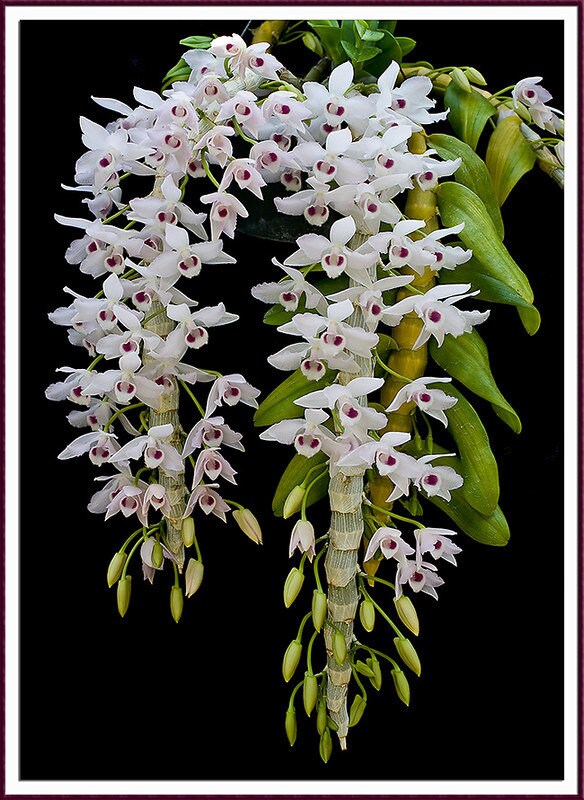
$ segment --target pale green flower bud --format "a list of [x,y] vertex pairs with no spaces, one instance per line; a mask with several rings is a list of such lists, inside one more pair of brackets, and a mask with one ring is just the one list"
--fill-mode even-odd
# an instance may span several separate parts
[[366,706],[366,701],[361,695],[357,694],[354,698],[353,702],[350,709],[349,716],[349,727],[356,726],[361,719],[365,710]]
[[286,608],[290,607],[297,597],[302,587],[304,580],[304,575],[298,568],[294,567],[291,570],[286,579],[284,587],[284,603]]
[[373,673],[373,676],[370,680],[375,689],[379,691],[381,689],[382,681],[382,674],[380,665],[378,660],[375,656],[371,658],[367,659],[367,664],[370,668]]
[[192,546],[194,541],[195,535],[195,530],[194,519],[191,517],[186,517],[182,522],[181,529],[181,533],[182,539],[184,544],[187,548]]
[[314,589],[312,603],[312,618],[314,626],[317,631],[320,631],[326,619],[327,611],[327,600],[326,595],[324,592]]
[[403,662],[417,675],[420,676],[421,672],[421,664],[417,653],[409,639],[404,638],[394,637],[394,643],[398,653]]
[[237,524],[244,533],[249,538],[256,544],[262,544],[262,533],[260,525],[254,514],[249,509],[245,508],[243,509],[235,509],[232,514],[233,518]]
[[282,671],[284,679],[287,683],[291,679],[295,672],[301,656],[302,650],[302,646],[300,640],[294,639],[289,645],[285,653],[283,660]]
[[324,732],[327,728],[327,714],[326,703],[322,701],[318,703],[317,714],[317,718],[316,722],[318,735],[322,736]]
[[178,586],[172,586],[170,596],[170,603],[171,613],[174,621],[178,623],[182,615],[184,602],[182,589]]
[[114,583],[118,580],[122,572],[125,563],[127,559],[126,553],[122,552],[116,552],[114,555],[109,564],[107,572],[107,579],[108,587],[112,587]]
[[532,123],[532,118],[530,113],[527,107],[522,103],[518,101],[514,103],[514,110],[519,117],[529,124]]
[[323,733],[320,739],[319,748],[319,753],[321,758],[326,765],[332,753],[332,740],[328,726]]
[[306,672],[304,677],[303,690],[303,702],[306,713],[309,717],[314,708],[318,698],[318,684],[317,679],[313,674]]
[[296,713],[294,707],[289,707],[286,713],[285,720],[285,726],[286,734],[291,747],[293,746],[296,740],[297,736],[297,732]]
[[398,598],[394,598],[394,602],[398,616],[403,624],[413,633],[417,636],[419,633],[419,620],[414,606],[410,598],[403,594]]
[[408,681],[403,671],[399,668],[391,669],[391,672],[395,688],[398,698],[407,706],[409,706],[410,698],[410,690]]
[[375,608],[372,602],[367,599],[365,599],[361,602],[359,611],[360,621],[364,629],[368,632],[373,631],[375,623]]
[[483,76],[478,70],[473,67],[468,67],[464,72],[468,79],[477,85],[484,86],[488,84]]
[[316,54],[319,58],[323,56],[324,52],[322,45],[319,39],[312,32],[306,32],[302,38],[304,45],[310,50]]
[[471,92],[471,87],[469,81],[467,77],[461,69],[457,67],[450,74],[453,81],[462,89],[466,92]]
[[334,659],[338,665],[343,665],[346,659],[347,651],[347,647],[345,638],[339,630],[335,630],[333,636],[332,643]]
[[297,484],[288,495],[284,503],[283,512],[283,518],[287,519],[300,510],[305,493],[305,488]]
[[126,575],[125,577],[120,579],[117,586],[117,604],[119,613],[121,617],[124,617],[128,609],[131,595],[131,575]]
[[204,573],[204,566],[202,562],[191,558],[188,562],[185,575],[185,585],[186,597],[189,598],[198,590],[202,582]]
[[373,670],[369,666],[369,665],[365,663],[361,660],[356,660],[355,667],[358,672],[363,675],[369,678],[375,677]]
[[157,569],[161,567],[163,563],[164,557],[162,546],[159,541],[154,543],[152,550],[151,557],[152,565]]

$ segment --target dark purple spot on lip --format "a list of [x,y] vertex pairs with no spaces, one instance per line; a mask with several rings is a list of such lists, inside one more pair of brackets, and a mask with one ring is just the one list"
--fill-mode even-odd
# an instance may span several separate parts
[[284,104],[280,106],[280,113],[285,114],[289,114],[291,110],[290,106]]
[[240,395],[240,391],[238,388],[234,387],[230,387],[227,392],[228,395],[232,397],[236,397]]
[[437,550],[441,549],[442,547],[443,546],[441,541],[439,540],[438,539],[435,543],[434,548]]
[[253,59],[253,66],[258,67],[260,67],[264,65],[264,59],[260,57],[255,57],[257,58]]
[[443,254],[440,252],[436,252],[435,254],[436,260],[438,263],[442,261],[443,259]]
[[301,434],[299,437],[298,435],[297,441],[300,446],[303,446],[304,444],[304,438]]
[[76,397],[80,397],[82,392],[82,388],[78,386],[79,387],[75,387],[72,391],[72,395]]
[[154,450],[153,454],[152,452],[152,456],[155,460],[159,460],[163,458],[163,452],[159,450]]
[[281,297],[284,302],[290,302],[294,300],[295,300],[295,296],[293,293],[289,292],[284,292]]
[[378,304],[373,304],[371,307],[370,311],[373,316],[378,316],[381,312],[381,308]]
[[130,352],[135,349],[134,348],[134,344],[131,342],[126,342],[122,344],[122,349],[126,352]]
[[92,240],[87,246],[87,251],[90,253],[96,252],[98,249],[98,245],[96,241]]
[[434,175],[431,171],[428,171],[423,174],[423,178],[427,181],[429,181],[433,179]]
[[250,180],[251,176],[251,173],[247,170],[243,170],[240,174],[240,179],[246,181]]
[[310,445],[310,449],[314,449],[318,448],[320,444],[320,440],[318,438],[314,437],[311,440]]
[[526,96],[531,98],[535,96],[535,92],[532,90],[527,90],[525,94],[526,94]]
[[430,474],[426,476],[425,477],[423,482],[430,486],[435,486],[438,482],[438,476],[434,474]]
[[397,544],[394,539],[389,539],[386,543],[386,547],[387,547],[392,550],[397,548]]
[[419,398],[421,401],[426,403],[431,401],[432,398],[431,397],[428,393],[423,393],[421,394],[420,394]]
[[378,204],[372,202],[368,204],[367,209],[370,213],[375,214],[378,210]]
[[217,212],[219,217],[223,218],[227,217],[229,213],[228,209],[224,207],[220,207]]
[[406,101],[403,99],[398,99],[396,104],[399,109],[401,109],[405,108],[406,104]]
[[356,418],[360,415],[359,414],[358,410],[353,407],[351,407],[346,411],[345,415],[350,419],[354,419]]
[[417,571],[412,574],[411,579],[412,581],[416,582],[420,582],[424,580],[424,576],[419,572],[418,573]]
[[441,320],[442,316],[437,310],[434,310],[430,312],[429,317],[430,321],[434,322],[432,323],[437,323]]
[[310,206],[307,210],[307,212],[309,216],[313,216],[316,214],[316,210],[314,206]]
[[90,415],[88,418],[88,422],[92,425],[98,424],[97,423],[98,421],[96,416],[94,415]]
[[233,49],[234,45],[231,43],[227,43],[225,47],[227,49],[225,50],[231,51]]
[[138,303],[144,303],[147,299],[147,295],[143,292],[140,292],[136,293],[135,298]]
[[187,115],[187,109],[186,109],[182,106],[174,106],[171,110],[173,115],[179,117],[183,117]]

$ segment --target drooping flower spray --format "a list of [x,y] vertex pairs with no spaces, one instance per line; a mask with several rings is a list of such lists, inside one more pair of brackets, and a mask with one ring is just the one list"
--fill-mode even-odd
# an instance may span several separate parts
[[[484,426],[459,385],[488,400],[506,423],[519,431],[519,419],[496,386],[478,327],[491,313],[473,302],[515,302],[527,332],[535,333],[540,322],[528,281],[503,244],[500,207],[518,179],[537,162],[561,184],[560,139],[540,138],[529,125],[543,125],[554,136],[563,125],[536,77],[490,95],[473,67],[437,69],[405,62],[412,43],[376,21],[309,22],[302,41],[321,58],[304,81],[295,76],[269,51],[269,44],[286,41],[286,23],[263,23],[250,45],[240,35],[183,39],[189,50],[166,77],[162,94],[135,88],[137,108],[103,97],[95,100],[117,116],[106,129],[82,118],[83,140],[89,151],[77,162],[76,179],[93,219],[56,217],[84,233],[67,251],[66,259],[101,282],[95,297],[85,298],[66,288],[74,301],[50,315],[93,360],[87,368],[63,368],[69,377],[46,390],[50,399],[68,399],[81,407],[67,417],[73,426],[89,428],[61,453],[61,459],[86,454],[95,465],[112,469],[88,506],[92,512],[136,517],[140,525],[113,556],[107,583],[118,586],[119,613],[126,614],[130,597],[129,563],[139,548],[146,579],[172,562],[171,612],[178,622],[184,595],[194,595],[203,577],[202,554],[194,529],[195,514],[231,515],[252,541],[262,542],[257,518],[244,504],[226,497],[224,487],[236,478],[224,448],[242,451],[241,435],[230,428],[223,414],[239,401],[255,408],[261,439],[292,445],[296,452],[276,488],[272,507],[277,516],[292,518],[289,555],[302,554],[283,586],[286,607],[296,603],[311,571],[314,583],[307,610],[283,658],[283,678],[289,682],[305,659],[304,675],[292,690],[284,724],[291,745],[297,737],[296,701],[300,691],[307,716],[314,712],[322,760],[330,759],[334,732],[344,750],[349,729],[360,721],[368,705],[367,682],[378,691],[387,664],[398,699],[409,704],[408,671],[419,676],[422,666],[408,634],[418,635],[419,620],[412,598],[424,594],[437,598],[445,567],[461,552],[459,530],[487,544],[504,545],[510,534],[500,506],[497,467]],[[246,383],[244,363],[229,363],[230,374],[182,361],[190,350],[204,353],[211,329],[238,321],[221,301],[202,308],[185,292],[235,260],[223,248],[242,225],[253,236],[268,219],[272,237],[296,243],[282,263],[274,256],[275,280],[250,286],[254,299],[272,305],[264,320],[293,340],[268,358],[272,367],[292,373],[258,405],[258,390]],[[386,653],[368,643],[378,617],[389,627],[394,647]],[[330,526],[319,531],[307,509],[324,497],[330,506]],[[123,197],[123,181],[130,176],[150,182],[143,194]],[[488,120],[493,125],[485,165],[475,148]],[[192,189],[207,211],[196,213],[184,200]],[[448,120],[456,135],[428,131]],[[194,545],[196,557],[188,560],[181,586],[186,547]],[[437,110],[433,91],[444,92],[444,110]],[[446,514],[458,530],[442,526]],[[184,425],[194,409],[199,420]]]

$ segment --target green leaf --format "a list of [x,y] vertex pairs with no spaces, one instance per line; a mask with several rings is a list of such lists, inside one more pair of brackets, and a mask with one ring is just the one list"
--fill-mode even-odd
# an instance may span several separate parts
[[184,39],[180,40],[180,44],[184,46],[196,49],[208,49],[212,41],[211,37],[205,36],[192,36]]
[[465,499],[474,509],[487,516],[495,511],[499,498],[499,484],[497,463],[491,449],[487,433],[476,411],[456,387],[450,385],[441,385],[442,389],[446,394],[457,398],[457,404],[445,411],[449,422],[448,431],[456,443],[460,458],[460,473],[465,481],[460,490]]
[[471,189],[484,203],[500,239],[504,239],[504,229],[499,204],[491,180],[488,169],[482,159],[468,145],[456,138],[445,134],[434,134],[428,137],[428,144],[435,150],[441,158],[449,160],[461,158],[462,162],[454,176],[455,180]]
[[440,283],[470,283],[472,288],[480,291],[480,299],[487,302],[504,304],[516,306],[526,330],[531,335],[535,334],[539,328],[541,320],[538,310],[500,280],[482,272],[483,267],[477,259],[472,258],[467,262],[457,267],[453,270],[442,270],[440,278]]
[[392,61],[396,61],[400,64],[403,57],[400,45],[397,40],[389,30],[383,30],[384,38],[378,41],[377,46],[381,52],[367,64],[367,71],[373,76],[378,77],[385,71]]
[[515,116],[509,116],[501,121],[491,135],[486,154],[486,163],[492,179],[499,205],[503,205],[509,194],[521,177],[532,169],[536,161],[536,156],[532,148],[520,131],[521,120]]
[[[292,489],[303,482],[307,474],[312,468],[325,463],[329,458],[321,451],[310,458],[297,454],[291,460],[285,470],[277,486],[272,502],[272,509],[275,517],[282,517],[285,501]],[[306,507],[310,506],[326,495],[328,488],[329,476],[328,469],[321,479],[312,488],[307,500]],[[317,474],[316,470],[311,479],[315,478]]]
[[[510,533],[507,521],[501,509],[498,505],[492,515],[486,516],[474,509],[461,494],[461,490],[457,490],[452,493],[452,499],[448,502],[435,496],[427,498],[450,518],[469,537],[483,544],[494,546],[505,546],[509,540]],[[443,463],[451,466],[453,459],[445,459]]]
[[490,368],[487,347],[477,331],[473,330],[458,337],[446,336],[442,346],[438,347],[436,342],[432,340],[429,348],[430,354],[434,361],[450,375],[476,394],[491,403],[494,411],[514,432],[521,433],[521,423],[517,414],[498,389]]
[[469,92],[462,89],[453,79],[447,87],[444,98],[445,106],[450,109],[448,120],[457,134],[475,151],[481,134],[488,119],[495,114],[495,109],[488,100],[474,89]]
[[372,59],[378,54],[382,52],[379,47],[367,46],[362,46],[358,47],[351,43],[346,41],[341,41],[341,45],[351,60],[353,64],[359,64]]
[[284,419],[294,419],[303,415],[304,409],[294,403],[295,400],[307,393],[323,388],[331,383],[336,373],[332,370],[325,370],[325,376],[318,381],[309,381],[302,373],[300,368],[290,375],[265,398],[256,411],[254,417],[254,424],[259,427],[272,425]]
[[321,41],[324,48],[333,61],[335,66],[346,60],[345,54],[340,45],[341,39],[341,31],[336,21],[327,20],[321,21],[316,20],[314,21],[308,21],[308,25],[310,26]]
[[447,182],[437,186],[436,195],[443,224],[448,227],[464,223],[464,228],[459,235],[466,247],[472,249],[474,256],[481,264],[484,272],[500,280],[515,291],[527,302],[532,303],[533,293],[527,277],[518,266],[500,239],[484,203],[473,191],[463,184],[454,182]]
[[416,41],[409,37],[395,37],[397,42],[399,45],[402,53],[402,57],[404,57],[412,51],[416,45]]

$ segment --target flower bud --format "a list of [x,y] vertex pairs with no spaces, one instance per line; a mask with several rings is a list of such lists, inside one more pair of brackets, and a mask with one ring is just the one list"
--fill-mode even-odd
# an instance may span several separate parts
[[303,690],[303,702],[306,713],[309,717],[314,708],[318,698],[318,684],[317,679],[313,674],[306,672],[304,677]]
[[191,547],[194,541],[195,534],[195,530],[194,519],[191,517],[187,517],[182,521],[181,532],[182,539],[186,548]]
[[368,599],[364,599],[361,603],[359,611],[360,620],[363,627],[367,632],[373,631],[375,623],[375,608],[372,602]]
[[404,638],[394,637],[394,643],[398,653],[403,662],[419,677],[421,673],[421,664],[417,653],[409,639]]
[[178,586],[173,585],[171,589],[170,602],[171,613],[174,621],[178,623],[182,615],[184,602],[182,589]]
[[305,488],[297,484],[290,492],[286,498],[283,509],[283,518],[287,519],[300,510],[305,493]]
[[287,683],[291,679],[295,672],[299,662],[302,651],[302,646],[300,640],[294,639],[289,645],[284,655],[282,669],[284,679]]
[[407,706],[409,706],[410,698],[410,690],[408,681],[403,671],[399,668],[391,669],[391,672],[395,688],[398,698]]
[[322,736],[327,727],[327,713],[326,704],[324,700],[318,702],[316,724],[318,734]]
[[368,664],[367,664],[361,660],[357,660],[355,664],[355,669],[361,674],[369,678],[375,677],[375,674]]
[[532,123],[532,118],[530,113],[527,107],[521,102],[518,101],[514,103],[514,109],[516,114],[522,119],[529,124]]
[[414,606],[410,598],[403,594],[398,598],[394,598],[394,602],[398,616],[403,624],[413,633],[417,636],[419,633],[419,620]]
[[321,758],[326,765],[332,753],[332,740],[329,729],[327,727],[321,736],[319,746],[319,753]]
[[186,597],[189,598],[198,590],[202,582],[204,573],[204,566],[202,562],[191,558],[188,562],[185,575],[185,585]]
[[121,617],[124,617],[128,609],[130,601],[131,591],[131,576],[127,575],[125,577],[120,579],[117,586],[117,604],[119,613]]
[[235,509],[232,514],[233,518],[242,531],[254,542],[257,544],[262,544],[262,533],[260,525],[254,514],[249,509],[246,508],[242,509]]
[[335,630],[333,636],[332,642],[333,654],[335,660],[338,665],[343,665],[346,659],[347,651],[347,647],[345,638],[339,630]]
[[382,677],[381,668],[379,662],[377,658],[373,656],[373,657],[367,659],[367,664],[370,668],[373,673],[373,677],[370,680],[375,689],[379,691],[381,689],[382,681]]
[[160,568],[163,564],[164,556],[162,546],[159,542],[155,542],[152,548],[151,558],[152,564],[156,569]]
[[327,611],[327,600],[326,595],[324,592],[314,589],[312,603],[312,619],[316,631],[320,631],[326,619]]
[[360,695],[356,695],[351,706],[349,714],[349,727],[356,726],[361,719],[365,710],[366,706],[366,700]]
[[464,72],[468,79],[477,85],[482,86],[488,85],[486,81],[482,74],[476,69],[473,67],[468,67]]
[[107,572],[107,579],[108,587],[112,587],[114,583],[118,580],[122,572],[123,567],[127,559],[126,553],[122,552],[116,552],[114,555],[109,564]]
[[294,567],[291,570],[286,579],[284,587],[284,603],[287,609],[290,607],[298,595],[302,587],[304,580],[304,575],[298,568]]
[[293,706],[287,709],[285,720],[285,726],[286,734],[291,747],[293,746],[297,738],[297,734],[296,713]]
[[466,92],[472,92],[469,80],[461,69],[457,67],[450,74],[453,81],[462,89]]

